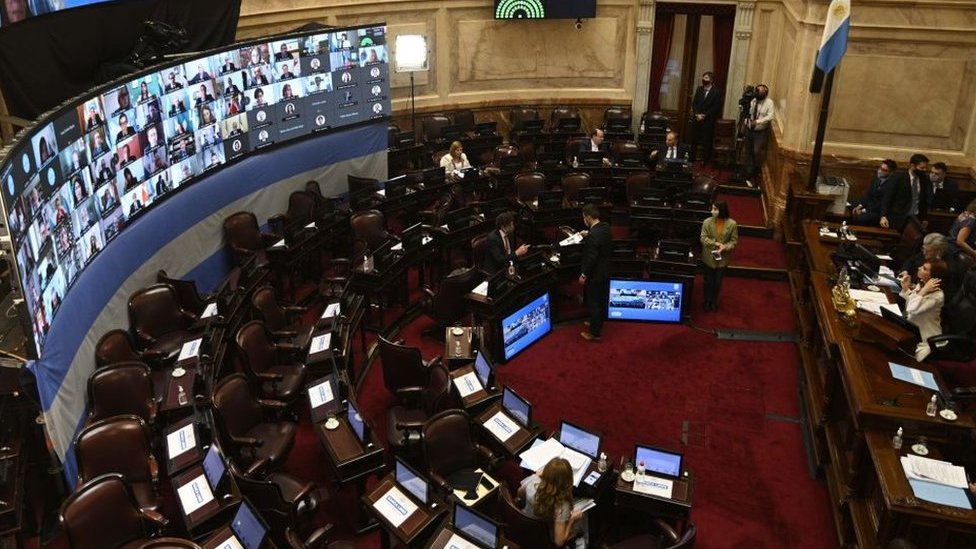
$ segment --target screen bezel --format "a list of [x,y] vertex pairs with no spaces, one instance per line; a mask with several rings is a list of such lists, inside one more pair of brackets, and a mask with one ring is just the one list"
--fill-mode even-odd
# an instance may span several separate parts
[[[201,463],[205,478],[213,491],[217,492],[222,483],[228,474],[228,468],[221,451],[216,444],[211,444]],[[212,480],[207,463],[213,457],[217,458],[221,466],[221,472],[216,480]]]
[[671,456],[676,456],[678,459],[678,472],[674,475],[664,473],[657,471],[651,472],[645,468],[645,472],[653,475],[651,476],[658,476],[675,479],[680,478],[683,470],[684,460],[683,454],[667,450],[659,447],[637,443],[633,454],[635,468],[639,462],[638,457],[639,451],[642,449],[647,450]]
[[[232,532],[239,542],[247,549],[258,549],[262,546],[265,539],[267,539],[269,529],[267,524],[246,497],[243,497],[237,511],[231,521],[229,526]],[[257,545],[252,548],[251,546],[246,544],[243,538],[234,526],[238,517],[242,510],[251,514],[257,524],[263,529],[261,538]]]
[[[498,546],[500,534],[500,523],[477,511],[465,505],[456,503],[454,507],[454,512],[451,524],[457,534],[474,543],[482,547],[493,549]],[[486,523],[492,526],[494,531],[494,544],[486,544],[480,540],[476,539],[458,526],[458,511],[460,510],[464,513],[468,513],[476,519]]]
[[[476,351],[475,360],[472,367],[479,382],[481,382],[483,388],[487,390],[492,384],[493,378],[495,373],[493,364],[488,359],[486,354],[483,349],[479,348]],[[477,365],[480,359],[487,367],[488,373],[487,377],[483,380],[479,374]]]
[[[429,503],[430,499],[431,489],[430,484],[425,477],[407,463],[399,456],[395,456],[394,471],[394,476],[395,482],[406,490],[407,493],[415,498],[425,505]],[[418,496],[408,489],[406,484],[400,482],[399,468],[401,467],[424,483],[424,490],[423,497]]]
[[[559,425],[557,439],[562,444],[571,448],[576,451],[595,459],[599,457],[602,447],[602,436],[594,432],[584,428],[574,423],[564,420],[562,420]],[[597,438],[597,446],[595,454],[591,455],[562,441],[563,426],[569,426],[569,427],[586,433]]]
[[[365,418],[351,400],[347,402],[346,416],[347,422],[358,440],[364,445],[368,444],[370,435],[368,425]],[[361,426],[361,430],[356,428],[357,424]],[[360,419],[356,421],[355,416],[358,415]]]
[[[551,332],[552,328],[551,308],[552,304],[550,293],[547,291],[532,299],[528,300],[525,304],[509,314],[503,317],[500,321],[499,330],[502,335],[501,341],[502,349],[502,355],[506,362],[510,360],[525,350],[530,347],[540,339]],[[504,334],[504,328],[512,319],[529,310],[538,302],[543,299],[549,304],[547,316],[546,329],[535,336],[533,340],[527,343],[509,356],[505,343]]]
[[[505,411],[512,419],[528,428],[531,424],[533,407],[529,401],[520,395],[510,387],[507,386],[502,389],[502,397],[500,401],[500,404]],[[527,408],[526,418],[524,423],[515,415],[505,403],[509,394],[513,397]]]
[[681,324],[687,318],[691,287],[685,279],[678,277],[671,278],[659,277],[637,279],[629,278],[610,278],[609,284],[611,288],[615,282],[630,282],[664,284],[681,284],[681,303],[678,314],[677,320],[646,319],[628,318],[617,318],[611,316],[611,308],[609,305],[610,296],[608,292],[608,299],[607,320],[611,320],[617,322],[633,322],[646,323],[669,324]]

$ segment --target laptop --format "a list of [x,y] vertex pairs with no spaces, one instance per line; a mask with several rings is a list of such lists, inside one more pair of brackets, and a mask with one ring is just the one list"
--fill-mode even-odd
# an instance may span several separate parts
[[401,132],[396,135],[396,142],[399,148],[405,148],[410,147],[416,144],[416,137],[413,131],[404,131],[406,132]]
[[430,491],[429,484],[424,477],[408,465],[399,457],[395,457],[395,465],[394,467],[396,483],[402,487],[424,505],[427,505],[430,501]]
[[484,549],[495,549],[499,542],[499,524],[478,512],[463,505],[455,505],[452,525],[454,532],[467,541],[474,543],[478,547]]
[[509,387],[504,387],[502,394],[502,406],[509,416],[511,417],[524,427],[528,428],[530,424],[532,408],[531,404]]
[[580,151],[578,154],[578,161],[579,165],[593,167],[602,165],[605,154],[604,152],[596,151]]
[[475,356],[474,369],[476,375],[483,388],[487,389],[492,386],[494,374],[493,369],[484,352],[480,349],[478,349]]
[[634,465],[644,462],[645,467],[645,471],[651,475],[669,478],[680,478],[682,470],[682,454],[670,452],[659,448],[640,444],[636,444]]
[[263,543],[268,531],[267,526],[251,505],[247,499],[243,499],[230,525],[231,537],[218,544],[218,549],[241,547],[245,549],[259,549]]
[[581,453],[596,461],[599,457],[601,442],[601,437],[574,424],[566,421],[561,421],[558,431],[557,439],[560,443]]

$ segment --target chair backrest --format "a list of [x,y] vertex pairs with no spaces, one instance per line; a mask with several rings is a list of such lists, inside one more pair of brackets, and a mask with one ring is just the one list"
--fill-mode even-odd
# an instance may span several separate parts
[[486,252],[488,233],[476,236],[471,241],[472,259],[474,267],[479,268],[480,269],[483,265]]
[[736,120],[732,119],[717,119],[715,125],[715,131],[714,133],[715,143],[726,145],[730,144],[734,141],[736,128]]
[[893,254],[893,261],[895,265],[900,265],[919,252],[921,248],[925,233],[921,224],[917,217],[911,216],[907,221],[902,229],[900,239]]
[[448,116],[441,114],[427,116],[422,119],[422,136],[424,141],[435,141],[441,138],[441,129],[452,124]]
[[170,285],[174,290],[180,307],[186,310],[198,315],[202,313],[207,304],[201,297],[194,281],[173,278],[169,276],[165,270],[161,269],[157,273],[156,279],[157,283]]
[[350,217],[350,223],[355,238],[366,242],[369,248],[375,248],[382,244],[389,236],[386,230],[383,213],[377,210],[363,210],[353,213]]
[[451,378],[447,367],[439,363],[431,366],[429,376],[428,382],[421,395],[421,407],[428,417],[444,410],[457,407],[457,403],[453,397]]
[[651,182],[650,172],[646,171],[641,171],[629,175],[625,181],[625,187],[627,200],[629,204],[633,204],[643,195],[642,191],[650,186]]
[[269,340],[265,323],[259,320],[251,320],[239,329],[235,337],[235,342],[240,353],[240,357],[246,369],[253,373],[262,373],[274,366],[277,362],[273,343]]
[[524,172],[515,176],[515,183],[517,198],[522,202],[530,202],[536,199],[539,193],[545,190],[545,185],[546,179],[544,174],[537,172]]
[[473,112],[469,109],[463,109],[452,112],[453,124],[459,126],[462,132],[474,132],[475,126],[475,117]]
[[251,300],[252,305],[259,314],[268,330],[273,331],[280,331],[285,329],[289,323],[285,312],[277,300],[275,291],[273,287],[269,285],[265,285],[255,290]]
[[445,476],[464,468],[476,465],[476,451],[475,442],[472,436],[470,416],[462,410],[445,410],[429,418],[424,424],[422,431],[422,441],[425,460],[429,472]]
[[94,371],[88,378],[88,391],[89,421],[95,421],[122,414],[132,414],[150,422],[155,414],[154,392],[149,368],[143,362],[130,361],[111,364]]
[[261,411],[259,405],[250,392],[247,379],[243,374],[234,373],[222,379],[214,390],[213,399],[213,407],[215,411],[215,418],[226,432],[227,435],[236,436],[243,436],[252,427],[261,421]]
[[640,162],[643,158],[643,152],[637,144],[632,141],[616,141],[613,145],[612,150],[614,161],[617,163],[622,164],[629,161],[635,161]]
[[288,207],[286,215],[290,224],[296,226],[303,227],[314,220],[316,217],[316,207],[318,202],[315,196],[303,190],[292,192],[289,196]]
[[141,545],[140,545],[138,549],[202,549],[201,546],[189,540],[179,538],[167,537],[163,537],[148,541]]
[[498,507],[499,517],[506,538],[522,547],[531,547],[541,549],[555,549],[550,526],[547,521],[533,517],[525,513],[512,498],[507,489],[503,487],[498,491]]
[[118,415],[95,422],[83,429],[75,439],[75,453],[77,461],[79,483],[83,483],[102,475],[110,473],[117,473],[123,475],[127,482],[146,482],[152,479],[150,466],[151,458],[151,435],[146,423],[139,417],[132,415]]
[[688,522],[685,527],[683,534],[679,540],[674,544],[664,549],[691,549],[694,547],[697,530],[695,523]]
[[589,141],[590,137],[572,137],[567,139],[565,149],[565,160],[566,164],[571,166],[574,157],[578,156],[578,152],[583,144]]
[[91,480],[77,490],[64,501],[61,508],[59,518],[70,548],[87,549],[99,547],[119,547],[129,542],[148,537],[143,520],[131,490],[119,474],[107,474]]
[[553,108],[551,113],[549,125],[550,131],[556,131],[559,127],[559,121],[565,119],[580,119],[580,110],[576,107],[562,106],[558,106]]
[[611,126],[610,120],[626,120],[628,127],[632,118],[632,109],[629,107],[608,107],[604,113],[604,127],[607,128]]
[[512,145],[498,145],[494,151],[495,161],[503,157],[514,156],[519,156],[519,149]]
[[[270,525],[271,529],[281,531],[286,526],[291,515],[291,507],[278,484],[270,478],[262,478],[256,475],[246,475],[231,461],[228,466],[241,493]],[[275,473],[276,478],[283,478],[288,485],[301,486],[301,482],[286,473]]]
[[241,211],[228,216],[224,221],[223,225],[225,236],[229,245],[240,263],[244,258],[239,256],[241,252],[255,252],[264,248],[257,219],[253,212]]
[[539,114],[537,109],[528,107],[515,107],[511,109],[510,114],[511,127],[512,131],[519,131],[523,130],[525,121],[539,119]]
[[313,196],[320,201],[324,200],[326,198],[322,193],[321,188],[317,180],[310,180],[306,182],[305,191]]
[[569,204],[576,204],[579,200],[579,190],[585,187],[589,187],[591,183],[591,178],[590,174],[583,172],[571,172],[562,176],[561,181],[561,187],[564,192],[564,200]]
[[108,331],[100,338],[96,345],[95,352],[96,366],[99,367],[120,362],[137,361],[142,360],[142,355],[136,348],[131,336],[128,331],[120,329],[116,329]]
[[373,191],[378,190],[379,180],[375,178],[358,176],[351,174],[347,174],[348,189],[350,193]]
[[185,329],[187,325],[187,321],[183,315],[174,288],[167,284],[155,284],[137,291],[129,299],[128,306],[131,326],[137,335],[143,334],[153,338],[157,338],[168,333]]
[[391,342],[380,335],[378,339],[379,351],[383,369],[384,385],[390,393],[395,395],[398,389],[405,387],[423,387],[427,383],[429,372],[423,361],[420,350],[415,347],[409,347]]
[[443,278],[433,299],[429,313],[439,324],[444,325],[450,324],[461,318],[467,311],[466,303],[463,297],[482,281],[482,274],[476,269],[470,268]]

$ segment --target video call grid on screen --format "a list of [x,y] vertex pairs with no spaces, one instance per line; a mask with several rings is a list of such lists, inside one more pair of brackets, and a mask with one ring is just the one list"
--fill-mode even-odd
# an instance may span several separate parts
[[540,296],[502,320],[502,330],[504,346],[504,357],[506,361],[510,359],[546,334],[551,330],[549,292]]
[[388,53],[385,25],[376,25],[280,36],[268,40],[240,43],[191,59],[152,68],[82,96],[25,131],[7,153],[0,168],[0,190],[6,210],[18,272],[38,352],[65,295],[86,265],[132,220],[168,194],[253,151],[302,136],[384,118],[390,113]]
[[684,283],[679,281],[659,281],[611,279],[609,289],[608,320],[628,320],[677,323],[681,322],[684,297]]

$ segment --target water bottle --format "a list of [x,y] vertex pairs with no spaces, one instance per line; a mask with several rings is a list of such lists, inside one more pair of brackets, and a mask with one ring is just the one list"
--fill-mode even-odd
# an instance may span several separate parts
[[640,126],[640,133],[642,133],[642,135],[645,131],[645,123],[642,119]]
[[373,269],[373,261],[371,256],[367,253],[368,254],[364,254],[363,261],[362,263],[364,272],[371,272]]
[[605,453],[601,451],[599,458],[597,466],[598,471],[601,473],[605,473],[608,467],[607,457]]
[[183,406],[188,404],[188,397],[182,385],[179,385],[178,388],[178,397],[177,395],[179,405]]
[[573,158],[573,168],[577,168],[578,166],[578,158],[579,157],[575,156]]
[[643,460],[641,460],[638,464],[637,469],[637,473],[636,473],[638,477],[643,477],[645,474],[645,464]]
[[937,413],[938,406],[937,405],[937,395],[933,394],[931,399],[928,403],[925,410],[926,415],[930,417],[934,417]]
[[462,350],[460,338],[455,337],[454,352],[454,353],[456,357],[460,357],[462,353]]
[[507,271],[508,276],[512,278],[516,278],[516,268],[513,261],[509,260],[509,265]]
[[892,438],[892,445],[893,449],[898,450],[902,448],[903,442],[903,428],[899,427],[895,434]]
[[847,237],[847,226],[846,221],[847,220],[843,221],[841,226],[839,229],[839,235],[842,239]]

